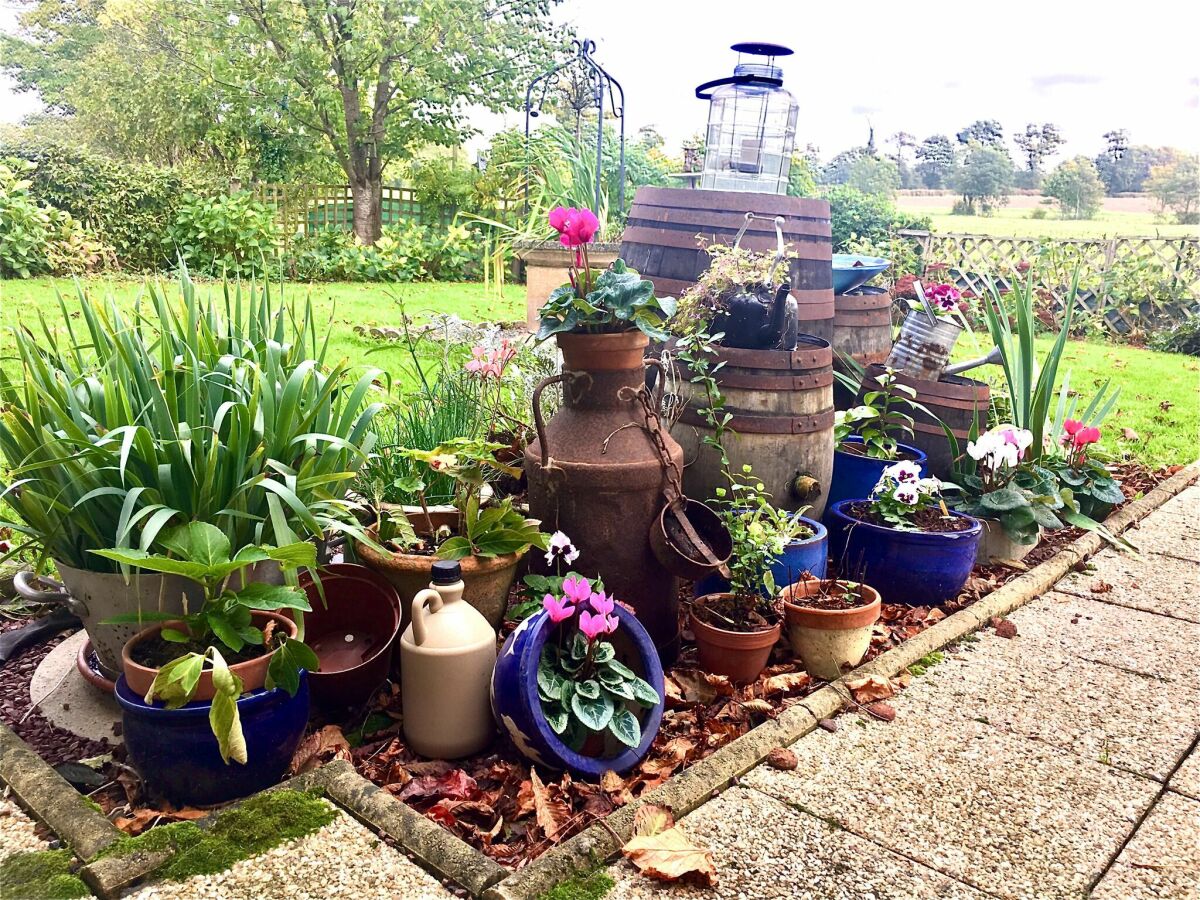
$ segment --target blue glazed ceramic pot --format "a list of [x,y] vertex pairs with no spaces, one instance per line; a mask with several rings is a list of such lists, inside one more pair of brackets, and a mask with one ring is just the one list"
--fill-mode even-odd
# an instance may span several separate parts
[[[808,571],[816,578],[823,579],[826,575],[828,555],[828,535],[825,526],[813,519],[800,517],[814,532],[813,537],[789,543],[781,556],[770,568],[778,590],[797,581],[804,572]],[[728,592],[730,583],[718,575],[711,575],[695,583],[694,596],[699,597],[709,594]],[[764,588],[762,592],[764,596],[769,596]]]
[[284,774],[304,734],[309,714],[309,692],[307,672],[301,672],[300,687],[294,698],[281,689],[253,691],[236,701],[247,748],[248,763],[223,762],[209,724],[210,702],[194,702],[172,711],[156,703],[151,706],[130,690],[123,675],[117,680],[115,694],[123,712],[123,735],[131,761],[152,791],[178,805],[205,806],[223,803],[258,792],[278,782]]
[[[645,756],[658,731],[663,709],[661,702],[653,708],[641,710],[642,740],[636,748],[626,748],[610,737],[607,746],[620,752],[612,756],[589,756],[573,751],[551,729],[542,711],[537,689],[537,669],[544,647],[558,627],[543,610],[524,620],[509,636],[497,659],[491,686],[491,701],[494,716],[502,731],[508,735],[521,753],[537,765],[556,770],[565,769],[589,779],[599,779],[607,769],[622,773],[632,768]],[[653,686],[662,698],[664,690],[664,674],[653,641],[635,616],[618,605],[615,611],[621,626],[609,637],[616,651],[616,657]]]
[[980,521],[952,510],[951,515],[968,520],[971,524],[970,529],[954,532],[908,532],[857,520],[846,514],[843,510],[852,500],[844,500],[830,506],[825,516],[829,529],[830,553],[840,572],[851,573],[877,589],[883,602],[919,606],[939,605],[954,599],[967,581],[974,563],[982,532]]
[[[830,524],[829,509],[839,501],[849,499],[867,499],[878,482],[884,469],[897,461],[870,458],[843,451],[835,447],[833,469],[826,501],[825,524]],[[918,448],[903,444],[898,444],[901,455],[920,466],[922,476],[926,475],[926,454]],[[844,443],[862,445],[862,437],[851,436],[845,439]]]

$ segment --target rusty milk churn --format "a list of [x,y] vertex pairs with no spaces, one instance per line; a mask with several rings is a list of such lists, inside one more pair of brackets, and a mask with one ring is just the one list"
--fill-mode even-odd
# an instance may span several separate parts
[[[653,639],[665,664],[671,664],[678,651],[677,579],[660,565],[648,538],[662,511],[667,480],[663,455],[682,468],[682,450],[666,432],[650,427],[637,393],[645,390],[644,352],[649,340],[638,330],[613,334],[557,334],[564,360],[562,373],[540,383],[533,398],[537,438],[524,450],[530,511],[546,531],[560,530],[568,535],[581,554],[571,568],[588,577],[599,574],[609,594],[636,609],[639,620]],[[541,390],[555,381],[562,384],[564,404],[546,423],[540,408]]]

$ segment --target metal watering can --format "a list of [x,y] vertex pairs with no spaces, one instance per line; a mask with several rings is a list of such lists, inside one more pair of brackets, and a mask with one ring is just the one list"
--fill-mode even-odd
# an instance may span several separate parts
[[984,356],[954,364],[948,364],[955,343],[964,330],[958,323],[937,316],[919,280],[913,284],[920,306],[910,305],[909,312],[901,327],[901,331],[887,359],[886,366],[915,378],[934,381],[946,376],[959,374],[986,364],[998,364],[1003,360],[999,347],[994,347]]

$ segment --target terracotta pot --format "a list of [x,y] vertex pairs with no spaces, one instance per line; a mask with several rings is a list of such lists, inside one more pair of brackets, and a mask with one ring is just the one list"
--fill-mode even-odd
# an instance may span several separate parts
[[[716,627],[700,620],[693,612],[690,617],[690,627],[695,637],[701,668],[708,672],[726,676],[735,682],[749,682],[755,680],[765,667],[773,647],[781,635],[782,625],[778,623],[768,630],[753,632],[735,632]],[[731,595],[725,594],[711,594],[697,599],[695,603],[703,606],[706,602]]]
[[[156,624],[137,633],[122,648],[122,662],[124,675],[129,688],[135,694],[144,698],[159,670],[135,663],[130,652],[135,645],[159,632],[166,626],[182,630],[184,626],[181,621],[170,621]],[[230,666],[230,670],[242,680],[244,693],[263,688],[268,667],[274,651],[256,658]],[[252,624],[261,629],[272,621],[291,638],[296,636],[297,630],[295,623],[285,616],[276,612],[252,611]],[[215,693],[210,672],[206,670],[202,674],[191,702],[211,701]]]
[[556,335],[556,340],[564,359],[564,369],[570,371],[616,371],[642,368],[644,354],[649,342],[648,337],[637,329],[629,331],[609,334],[592,334],[563,332]]
[[832,681],[860,663],[869,648],[873,627],[880,615],[881,601],[879,592],[864,584],[861,591],[870,599],[866,605],[844,610],[818,609],[803,605],[804,598],[819,596],[822,589],[828,591],[832,585],[829,580],[806,579],[788,586],[779,595],[784,604],[789,643],[811,676]]
[[1038,544],[1040,539],[1031,544],[1021,544],[1014,541],[1009,537],[998,520],[983,518],[979,518],[982,528],[982,533],[976,554],[976,564],[985,565],[1001,562],[1018,562],[1030,553]]
[[[489,558],[471,556],[459,560],[465,585],[464,599],[482,614],[493,628],[499,628],[507,607],[507,598],[515,578],[518,564],[524,552]],[[403,617],[399,631],[406,629],[411,617],[411,602],[417,593],[427,588],[432,579],[432,567],[438,557],[389,552],[381,553],[360,542],[355,544],[359,562],[385,577],[399,592]],[[444,524],[456,527],[459,513],[430,513],[435,528]],[[414,526],[424,527],[422,513],[407,516]],[[374,539],[377,535],[377,525],[366,532]]]

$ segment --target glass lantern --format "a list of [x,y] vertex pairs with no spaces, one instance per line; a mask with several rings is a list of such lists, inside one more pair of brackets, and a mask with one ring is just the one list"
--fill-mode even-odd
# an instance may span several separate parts
[[[740,54],[733,75],[705,83],[696,88],[696,98],[710,100],[703,172],[700,187],[704,189],[786,194],[798,115],[798,105],[793,95],[783,88],[782,71],[775,63],[775,58],[793,54],[793,50],[779,45],[755,42],[734,44],[731,49]],[[756,60],[742,61],[744,56],[765,58],[765,62]]]

